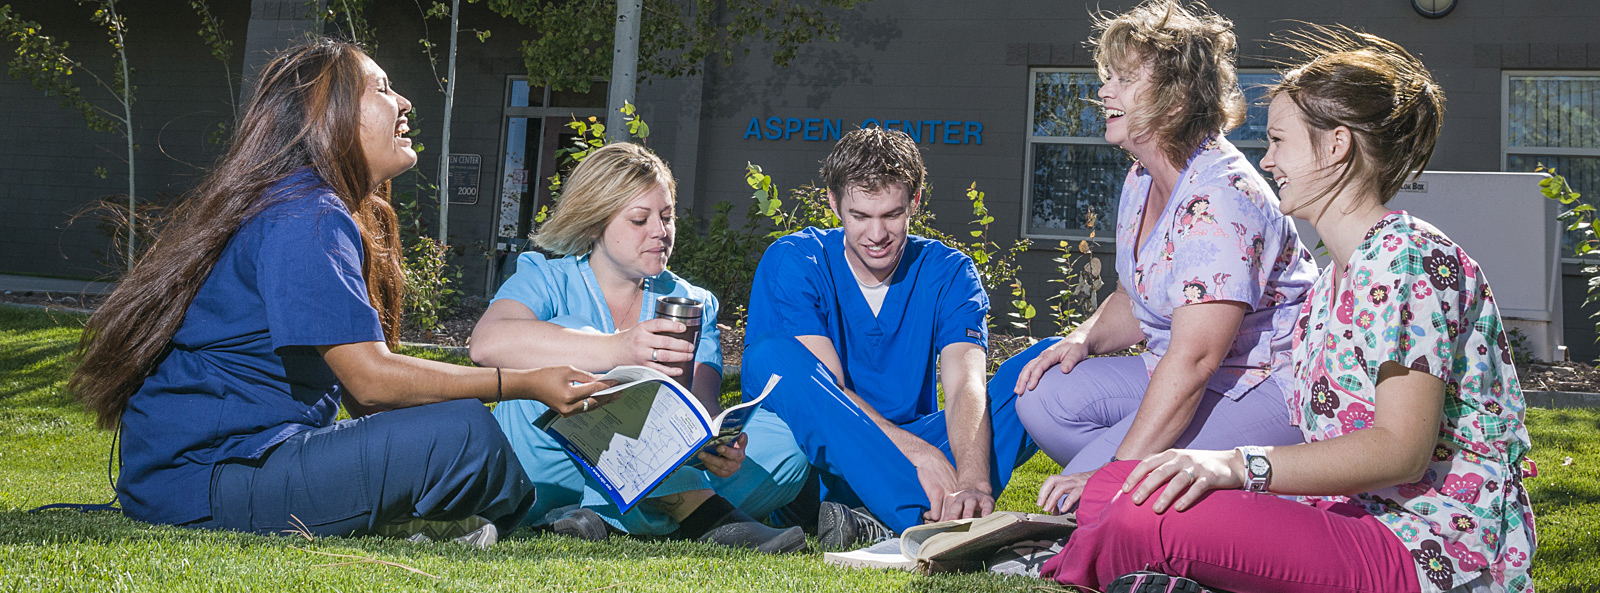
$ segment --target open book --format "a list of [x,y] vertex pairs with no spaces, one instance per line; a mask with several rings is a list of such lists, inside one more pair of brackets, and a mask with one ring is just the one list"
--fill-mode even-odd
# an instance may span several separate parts
[[891,539],[866,548],[847,552],[831,552],[823,555],[826,563],[842,566],[864,568],[887,568],[934,573],[973,570],[983,570],[1002,548],[1018,542],[1066,538],[1076,527],[1076,519],[1070,515],[1056,516],[1005,511],[997,511],[983,518],[954,520],[920,525],[907,529],[900,538]]
[[642,366],[621,366],[599,378],[619,384],[595,395],[620,394],[616,400],[590,411],[563,418],[551,410],[536,420],[534,426],[549,433],[595,480],[622,512],[627,512],[677,467],[694,459],[699,451],[711,451],[739,435],[753,413],[782,377],[772,375],[758,398],[729,408],[713,419],[691,392],[661,372]]

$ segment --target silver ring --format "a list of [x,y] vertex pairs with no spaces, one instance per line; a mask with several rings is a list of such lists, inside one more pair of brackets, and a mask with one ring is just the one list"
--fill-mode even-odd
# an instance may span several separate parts
[[1182,471],[1192,480],[1196,479],[1194,473],[1191,468],[1186,468]]
[[651,362],[655,362],[659,363],[660,362],[657,357],[660,348],[652,348],[652,353],[650,358]]
[[586,397],[583,401],[582,412],[588,412],[591,406],[590,399]]

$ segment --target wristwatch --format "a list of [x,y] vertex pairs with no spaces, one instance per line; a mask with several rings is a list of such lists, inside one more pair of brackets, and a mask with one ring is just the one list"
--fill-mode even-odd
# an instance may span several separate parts
[[1268,484],[1271,474],[1271,465],[1263,448],[1259,446],[1244,446],[1238,448],[1244,459],[1247,472],[1246,477],[1245,489],[1252,492],[1267,493]]

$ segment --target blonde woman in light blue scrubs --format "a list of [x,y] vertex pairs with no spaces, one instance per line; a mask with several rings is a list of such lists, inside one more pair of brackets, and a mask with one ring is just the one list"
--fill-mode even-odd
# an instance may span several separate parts
[[[596,150],[575,168],[549,221],[536,234],[533,241],[556,257],[528,251],[519,258],[516,272],[500,289],[473,333],[470,351],[474,362],[489,367],[532,368],[564,363],[599,374],[621,365],[644,365],[674,376],[682,372],[669,364],[694,361],[693,392],[710,414],[719,413],[722,358],[715,296],[665,269],[674,242],[674,179],[665,163],[639,145],[618,142]],[[589,510],[614,528],[636,535],[666,535],[775,552],[798,551],[806,546],[799,527],[782,530],[764,526],[751,517],[764,517],[796,497],[806,476],[808,461],[775,414],[758,411],[739,440],[718,448],[718,455],[699,454],[707,469],[680,468],[665,479],[644,502],[623,514],[555,441],[531,424],[548,408],[519,401],[501,403],[493,412],[536,487],[537,498],[529,519],[537,522],[553,510],[579,505],[555,523],[556,531],[584,537],[603,537],[605,532],[582,526]],[[661,296],[691,297],[705,304],[697,345],[668,335],[686,329],[675,320],[653,319],[654,303]]]

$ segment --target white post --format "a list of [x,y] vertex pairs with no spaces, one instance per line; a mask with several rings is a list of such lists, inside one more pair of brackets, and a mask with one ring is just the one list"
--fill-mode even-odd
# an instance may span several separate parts
[[456,77],[456,61],[459,24],[459,8],[460,0],[453,0],[450,23],[450,31],[449,52],[445,98],[444,116],[442,130],[442,153],[440,157],[439,178],[439,214],[440,218],[439,231],[439,243],[448,245],[449,179],[449,167],[451,124]]
[[620,112],[625,103],[634,103],[641,7],[642,0],[618,0],[618,13],[615,30],[615,46],[607,109],[606,136],[608,142],[626,141],[628,137]]

